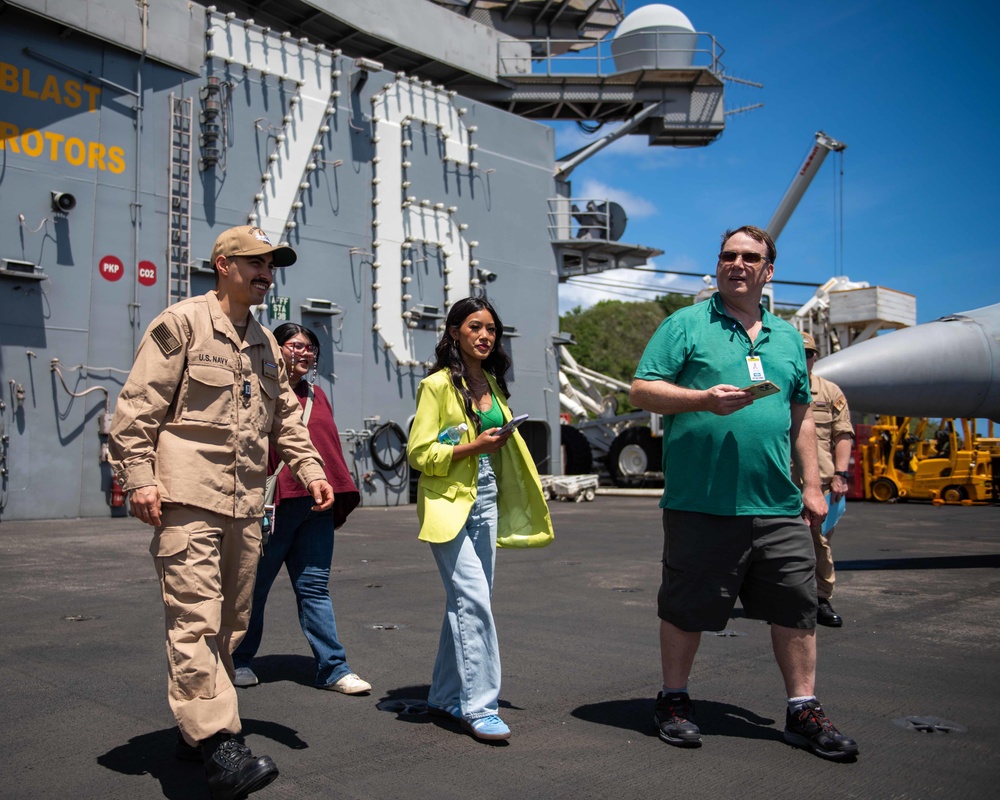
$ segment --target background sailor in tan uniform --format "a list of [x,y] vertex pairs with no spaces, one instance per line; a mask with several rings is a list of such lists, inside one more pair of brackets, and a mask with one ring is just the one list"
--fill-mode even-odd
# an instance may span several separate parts
[[300,404],[290,389],[276,340],[249,312],[251,306],[262,302],[272,283],[273,269],[293,264],[297,256],[290,247],[273,247],[262,230],[246,226],[227,230],[218,237],[211,257],[216,274],[216,289],[171,306],[154,319],[139,346],[132,370],[118,400],[111,432],[112,462],[135,517],[156,528],[151,546],[165,607],[169,702],[180,729],[178,757],[204,760],[212,798],[236,798],[268,785],[278,774],[269,757],[257,758],[234,737],[241,729],[230,654],[246,631],[261,541],[260,527],[269,441],[316,501],[316,510],[330,508],[334,498],[320,459],[302,425]]
[[[848,492],[849,469],[854,433],[846,398],[836,384],[813,373],[813,367],[819,355],[814,339],[809,333],[803,333],[812,397],[811,409],[816,429],[820,475],[824,494],[830,492],[831,506]],[[835,529],[831,527],[824,536],[820,526],[811,526],[816,555],[817,605],[817,622],[828,627],[842,627],[843,619],[833,608],[830,601],[834,592],[835,578],[834,560],[830,543]]]

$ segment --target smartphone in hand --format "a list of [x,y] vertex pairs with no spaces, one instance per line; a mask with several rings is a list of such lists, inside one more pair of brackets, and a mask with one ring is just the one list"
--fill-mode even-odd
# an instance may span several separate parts
[[753,384],[742,389],[742,391],[747,391],[751,393],[755,399],[757,399],[780,392],[780,388],[772,382],[766,380],[762,382]]
[[491,435],[496,436],[501,436],[510,433],[521,424],[529,418],[529,414],[523,414],[514,417]]

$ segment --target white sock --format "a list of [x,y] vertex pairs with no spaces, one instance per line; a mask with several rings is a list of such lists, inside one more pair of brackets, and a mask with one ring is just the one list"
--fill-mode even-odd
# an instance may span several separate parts
[[807,702],[816,701],[815,695],[807,695],[809,696],[791,697],[787,699],[789,709],[792,713],[796,713],[802,709]]

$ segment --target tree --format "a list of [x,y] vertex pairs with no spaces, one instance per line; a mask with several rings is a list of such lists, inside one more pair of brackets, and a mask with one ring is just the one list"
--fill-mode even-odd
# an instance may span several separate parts
[[676,293],[668,293],[668,294],[657,297],[656,302],[660,305],[664,312],[664,317],[668,317],[675,311],[693,304],[693,296]]
[[614,300],[604,300],[586,310],[575,309],[561,319],[561,332],[572,334],[577,343],[569,349],[572,355],[582,365],[622,381],[631,381],[637,362],[648,340],[664,317],[662,309],[656,302],[625,302]]
[[[604,299],[585,311],[578,307],[560,318],[560,331],[574,335],[577,344],[570,347],[571,355],[580,365],[630,384],[645,346],[663,319],[678,308],[691,304],[691,297],[672,293],[648,302],[628,302]],[[633,409],[628,403],[628,392],[616,393],[620,411],[624,412]]]

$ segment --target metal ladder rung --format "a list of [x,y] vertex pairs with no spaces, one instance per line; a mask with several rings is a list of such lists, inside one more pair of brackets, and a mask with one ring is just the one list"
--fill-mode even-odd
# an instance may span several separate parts
[[190,296],[190,184],[193,136],[193,104],[191,98],[178,98],[170,94],[170,174],[168,203],[169,215],[169,241],[168,252],[169,268],[168,305]]

